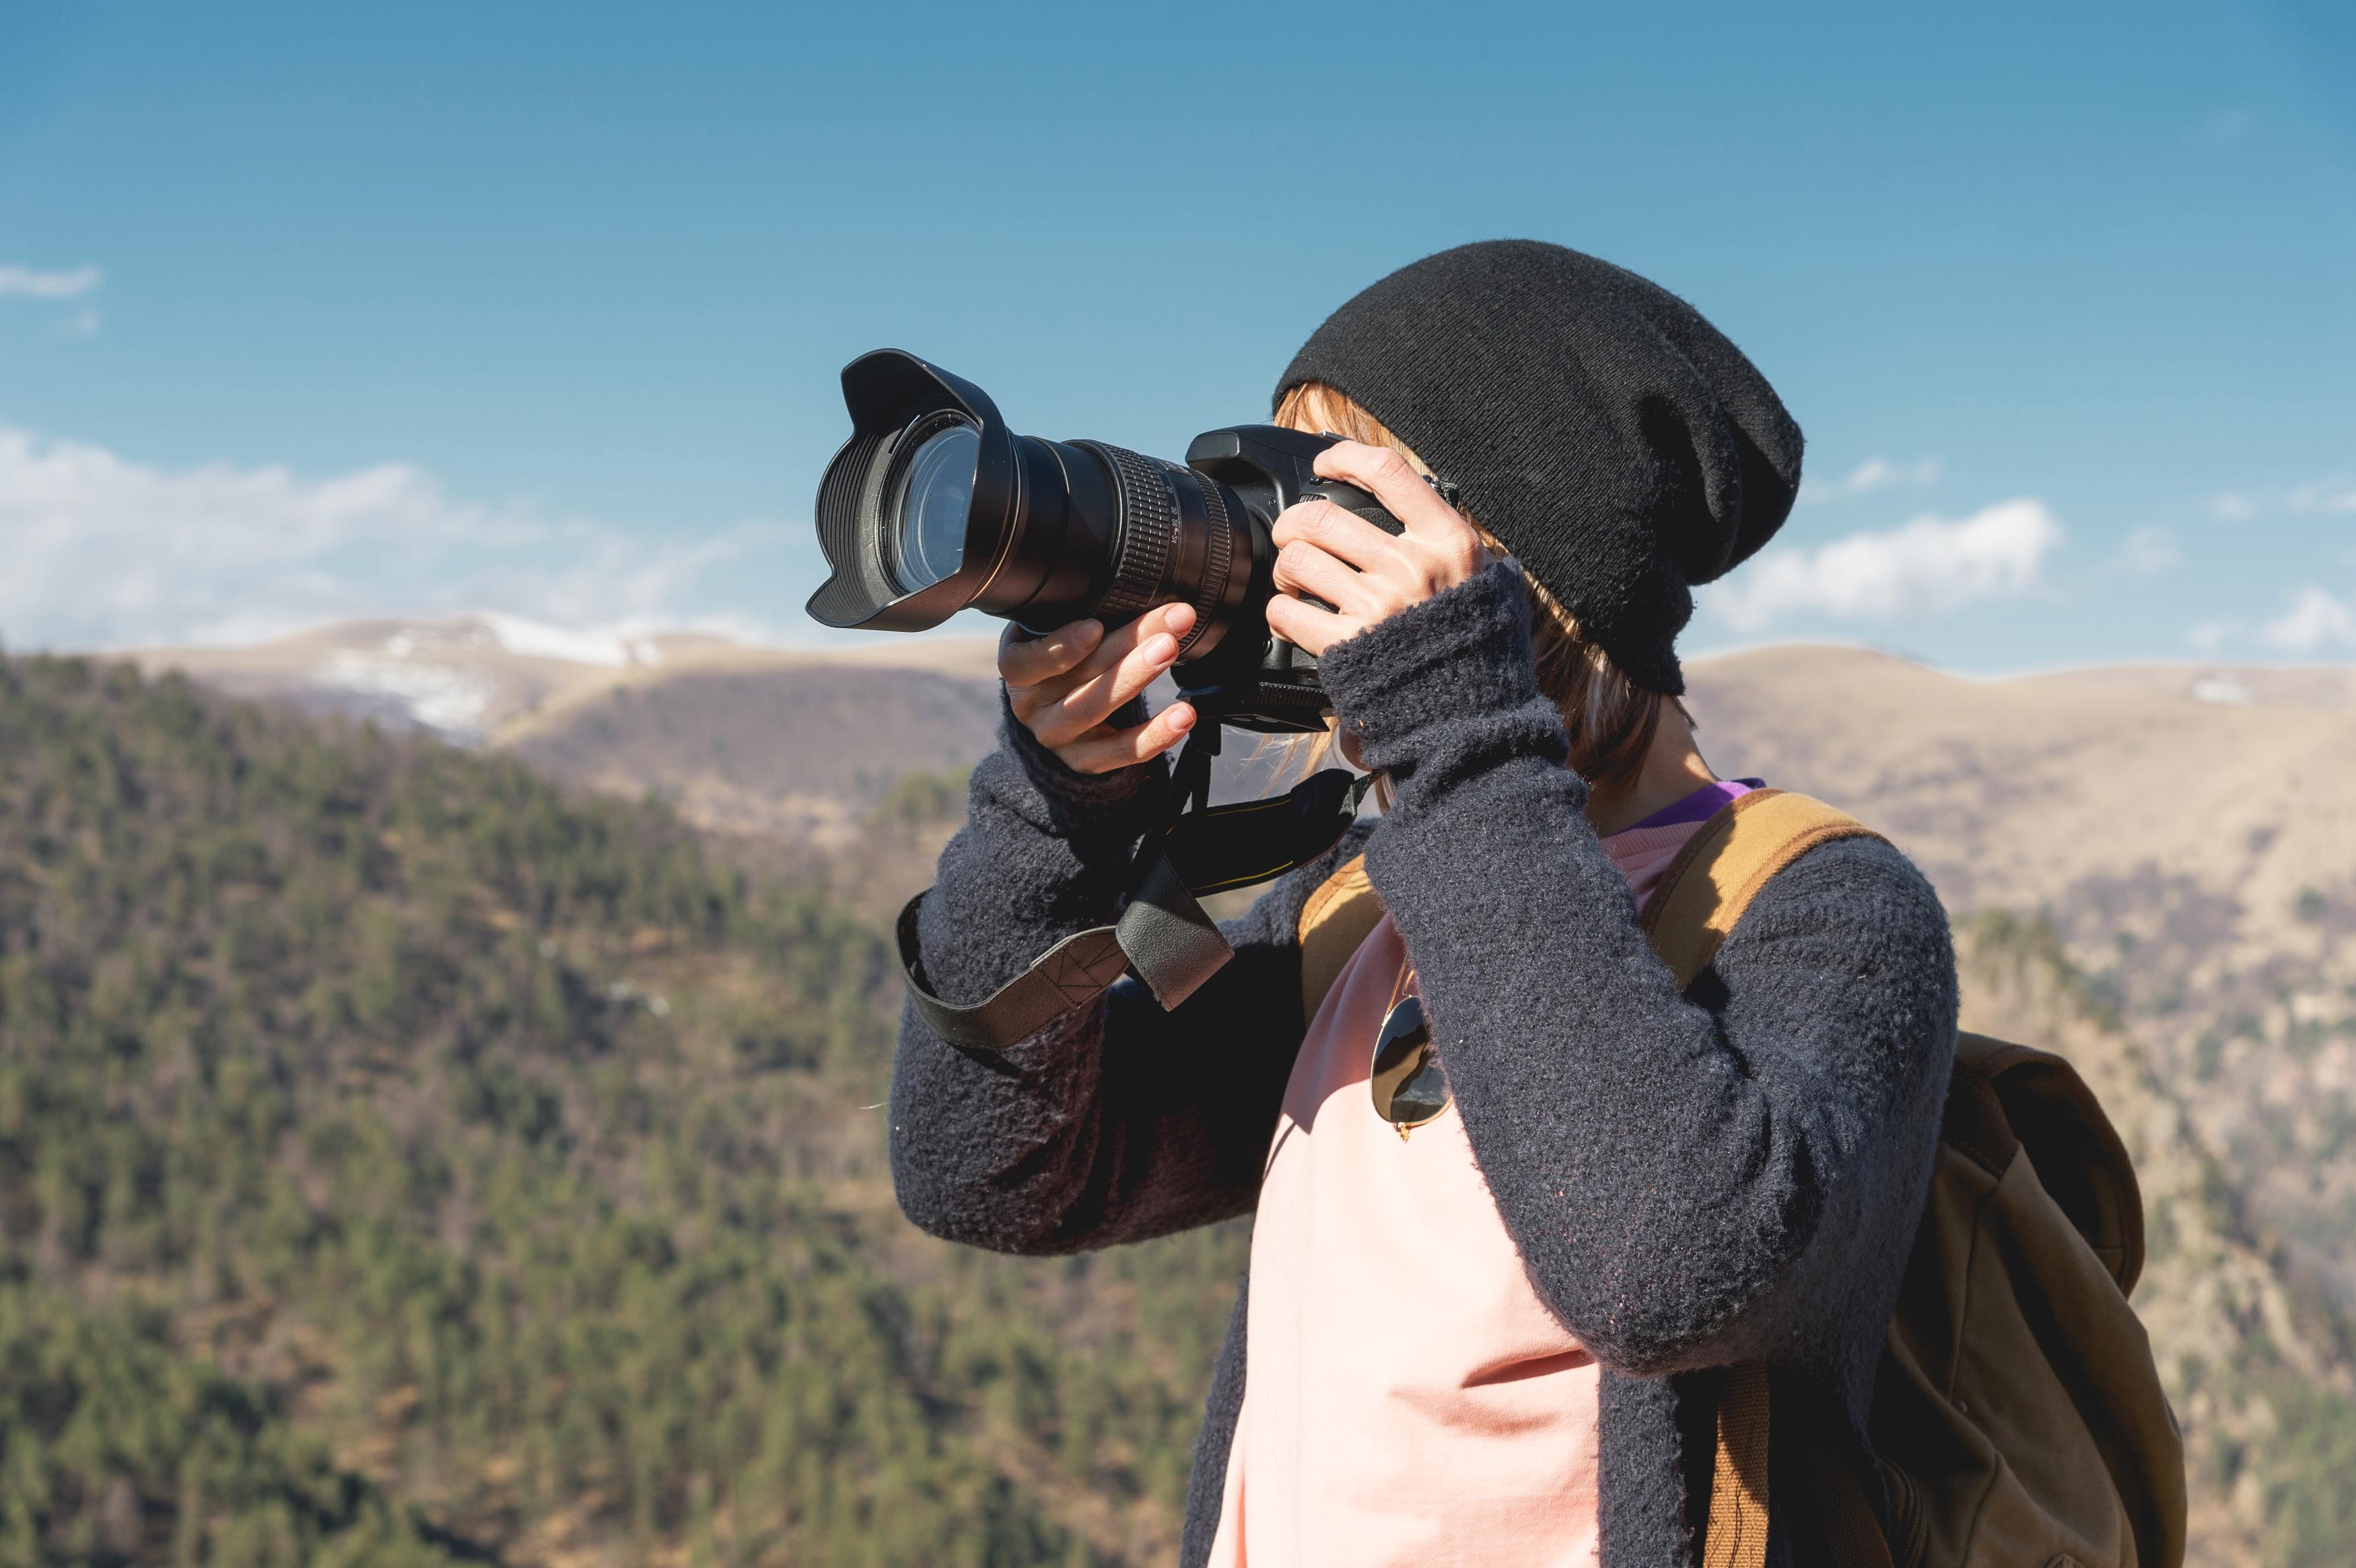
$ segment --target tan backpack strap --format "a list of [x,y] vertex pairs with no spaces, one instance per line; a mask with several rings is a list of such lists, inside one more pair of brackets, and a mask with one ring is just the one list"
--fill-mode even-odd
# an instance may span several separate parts
[[1700,1568],[1762,1568],[1766,1553],[1770,1515],[1769,1464],[1770,1385],[1764,1367],[1748,1364],[1730,1371],[1719,1402],[1717,1450],[1708,1516]]
[[[1812,848],[1840,838],[1879,837],[1856,820],[1812,797],[1762,788],[1737,797],[1699,829],[1672,862],[1643,910],[1642,923],[1653,946],[1684,990],[1707,968],[1755,896],[1775,876]],[[1730,1370],[1719,1403],[1711,1503],[1702,1545],[1701,1568],[1762,1568],[1769,1524],[1770,1398],[1766,1368],[1749,1364]]]
[[1878,1511],[1857,1471],[1839,1457],[1840,1450],[1818,1433],[1787,1445],[1785,1476],[1787,1513],[1798,1516],[1791,1527],[1794,1559],[1799,1563],[1826,1564],[1827,1568],[1893,1568],[1893,1554]]
[[1762,788],[1737,797],[1693,836],[1672,863],[1646,903],[1641,922],[1654,947],[1685,989],[1708,965],[1754,896],[1774,876],[1812,848],[1839,838],[1881,837],[1847,815],[1809,796]]
[[1386,912],[1365,869],[1365,858],[1362,853],[1344,864],[1304,901],[1297,927],[1301,954],[1301,980],[1303,1023],[1313,1019],[1324,997],[1355,951]]
[[[1806,850],[1834,838],[1879,836],[1831,806],[1804,795],[1762,788],[1740,796],[1703,827],[1673,861],[1644,908],[1643,924],[1654,947],[1676,976],[1681,989],[1701,973],[1760,887]],[[1343,865],[1305,901],[1298,922],[1303,1021],[1312,1019],[1343,967],[1385,912],[1359,855]]]

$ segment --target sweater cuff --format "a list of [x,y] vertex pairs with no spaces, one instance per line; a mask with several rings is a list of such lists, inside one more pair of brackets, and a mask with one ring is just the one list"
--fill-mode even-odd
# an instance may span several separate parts
[[[1355,738],[1365,766],[1380,771],[1413,761],[1419,732],[1484,714],[1500,714],[1537,704],[1553,715],[1538,687],[1532,649],[1529,594],[1518,567],[1500,560],[1483,571],[1330,647],[1318,660],[1323,684],[1346,732]],[[1552,749],[1558,761],[1567,749],[1556,721]]]
[[[1159,818],[1168,791],[1169,766],[1162,758],[1099,774],[1082,773],[1069,767],[1013,716],[1001,685],[1001,741],[1046,808],[1046,819],[1040,825],[1061,837],[1113,837],[1125,842],[1140,836]],[[1141,696],[1115,712],[1111,720],[1118,728],[1142,723],[1149,710]]]

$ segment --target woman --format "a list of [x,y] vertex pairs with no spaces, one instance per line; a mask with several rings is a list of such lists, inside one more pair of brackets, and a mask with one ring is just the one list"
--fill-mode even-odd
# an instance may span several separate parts
[[[1818,1407],[1832,1437],[1860,1461],[1875,1364],[1924,1192],[1954,1044],[1956,982],[1943,910],[1914,868],[1878,838],[1822,844],[1772,880],[1705,973],[1682,996],[1637,924],[1640,901],[1681,842],[1746,784],[1718,782],[1695,747],[1673,645],[1698,584],[1749,557],[1782,523],[1797,484],[1802,438],[1762,377],[1689,306],[1630,273],[1563,248],[1519,241],[1471,245],[1416,262],[1352,299],[1312,336],[1278,389],[1280,419],[1346,435],[1318,468],[1376,493],[1406,528],[1395,538],[1322,502],[1283,515],[1270,629],[1318,656],[1344,748],[1392,792],[1382,819],[1278,883],[1228,932],[1237,957],[1173,1014],[1127,984],[1002,1055],[964,1054],[906,1020],[893,1091],[893,1167],[904,1211],[935,1234],[1015,1253],[1069,1253],[1256,1212],[1251,1274],[1214,1379],[1191,1491],[1182,1560],[1193,1564],[1689,1564],[1707,1503],[1719,1370],[1764,1362],[1786,1408]],[[1089,624],[1001,646],[1009,710],[1003,748],[975,771],[967,827],[946,850],[918,930],[924,965],[945,999],[979,1000],[1061,937],[1110,919],[1132,843],[1162,806],[1165,752],[1194,721],[1183,702],[1146,717],[1139,695],[1173,660],[1191,613],[1168,605],[1108,635]],[[1360,852],[1387,913],[1303,1019],[1296,924],[1307,895]],[[1368,1071],[1381,1029],[1410,996],[1425,1009],[1446,1077],[1438,1101],[1377,1104]],[[1461,515],[1421,475],[1435,471],[1458,487]],[[1769,1561],[1791,1557],[1779,1514]]]

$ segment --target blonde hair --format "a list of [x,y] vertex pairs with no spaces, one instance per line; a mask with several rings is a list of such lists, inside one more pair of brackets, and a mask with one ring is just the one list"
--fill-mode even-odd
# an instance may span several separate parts
[[[1661,720],[1663,708],[1675,700],[1636,684],[1616,666],[1602,647],[1583,635],[1576,617],[1543,584],[1526,579],[1533,607],[1533,645],[1540,689],[1558,706],[1569,740],[1571,767],[1594,785],[1612,785],[1632,781],[1642,768]],[[1277,424],[1309,432],[1326,432],[1396,451],[1425,476],[1433,472],[1408,445],[1349,396],[1323,383],[1308,381],[1286,391],[1274,416]],[[1470,519],[1491,549],[1501,556],[1512,554],[1474,518]],[[1317,747],[1321,754],[1331,746],[1331,731]]]

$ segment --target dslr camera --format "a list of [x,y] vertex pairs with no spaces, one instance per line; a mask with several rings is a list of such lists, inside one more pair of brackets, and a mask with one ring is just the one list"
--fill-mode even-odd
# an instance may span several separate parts
[[885,348],[855,358],[841,374],[853,432],[825,469],[816,505],[817,533],[832,573],[809,602],[809,613],[827,626],[920,632],[971,607],[1041,634],[1086,616],[1115,627],[1158,605],[1183,601],[1196,612],[1173,672],[1183,695],[1217,722],[1264,733],[1317,731],[1330,710],[1311,655],[1269,635],[1264,614],[1273,591],[1270,528],[1280,511],[1303,500],[1327,499],[1396,534],[1401,526],[1365,491],[1314,474],[1315,456],[1338,439],[1261,424],[1224,427],[1195,437],[1182,465],[1090,439],[1055,442],[1013,432],[982,389],[908,353]]

